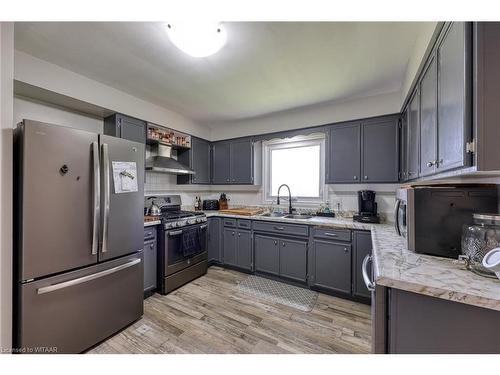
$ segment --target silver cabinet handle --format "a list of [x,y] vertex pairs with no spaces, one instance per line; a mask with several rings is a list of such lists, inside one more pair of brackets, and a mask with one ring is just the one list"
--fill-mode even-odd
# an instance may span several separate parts
[[285,247],[286,245],[286,243],[284,242],[282,242],[282,247]]
[[241,233],[238,232],[238,237],[241,237]]
[[96,255],[98,251],[99,243],[99,236],[100,204],[100,170],[99,149],[98,142],[96,141],[92,143],[93,157],[93,199],[94,203],[93,216],[92,244],[91,254]]
[[345,254],[346,253],[348,253],[348,249],[346,246],[344,249]]
[[281,231],[286,229],[283,227],[275,226],[274,229],[276,230],[280,230]]
[[209,226],[206,224],[202,225],[198,228],[203,229],[205,229]]
[[370,255],[366,255],[362,263],[362,274],[364,282],[366,286],[369,291],[374,291],[375,289],[375,284],[370,278],[368,274],[367,268],[369,262],[372,262],[372,256]]
[[168,232],[168,235],[172,237],[173,236],[177,236],[182,234],[183,232],[182,230],[178,230],[176,231],[172,231]]
[[134,260],[118,266],[93,274],[85,276],[75,279],[52,285],[44,287],[37,289],[37,294],[39,295],[48,293],[65,288],[73,286],[93,280],[115,273],[119,271],[130,267],[141,262],[141,259],[134,259]]
[[274,245],[276,246],[277,245],[277,241],[275,239],[274,241]]
[[356,175],[352,177],[354,178],[352,179],[357,180],[358,177]]
[[102,243],[101,252],[103,253],[107,252],[108,232],[109,217],[110,207],[110,180],[109,157],[108,144],[103,143],[102,146],[103,175],[104,183],[104,213],[102,231]]
[[324,235],[330,237],[337,237],[338,235],[334,233],[325,232]]

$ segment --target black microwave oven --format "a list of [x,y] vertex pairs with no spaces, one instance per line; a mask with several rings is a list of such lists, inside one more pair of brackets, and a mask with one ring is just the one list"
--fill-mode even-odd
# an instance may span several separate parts
[[471,224],[473,220],[473,213],[498,213],[498,193],[496,185],[476,185],[445,185],[405,187],[397,190],[394,214],[395,229],[398,234],[406,239],[408,249],[415,252],[455,259],[461,254],[461,244],[462,228],[464,224]]

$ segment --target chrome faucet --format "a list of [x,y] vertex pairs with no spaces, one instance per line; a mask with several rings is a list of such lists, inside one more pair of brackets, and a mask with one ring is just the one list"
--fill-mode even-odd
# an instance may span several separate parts
[[287,184],[283,184],[279,186],[277,194],[277,204],[279,207],[280,203],[280,191],[282,187],[286,187],[288,189],[289,197],[289,214],[292,214],[293,209],[292,208],[292,203],[291,192],[289,187]]

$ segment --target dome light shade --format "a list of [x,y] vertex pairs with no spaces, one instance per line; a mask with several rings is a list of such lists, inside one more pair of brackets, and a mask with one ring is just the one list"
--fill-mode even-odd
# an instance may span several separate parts
[[226,31],[221,23],[215,22],[197,22],[194,23],[167,24],[167,34],[172,43],[178,48],[187,54],[194,57],[204,57],[212,55],[219,51],[225,44],[227,39]]

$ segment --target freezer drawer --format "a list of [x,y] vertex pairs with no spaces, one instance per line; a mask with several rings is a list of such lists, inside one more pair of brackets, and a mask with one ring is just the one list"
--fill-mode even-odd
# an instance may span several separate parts
[[141,317],[143,313],[143,252],[137,254],[93,266],[80,270],[21,285],[20,304],[18,312],[19,322],[16,338],[15,347],[27,352],[54,351],[54,347],[58,353],[79,353],[98,343]]

